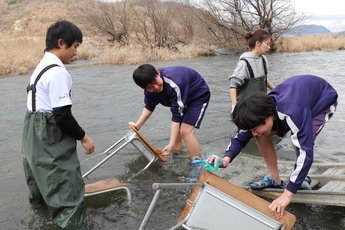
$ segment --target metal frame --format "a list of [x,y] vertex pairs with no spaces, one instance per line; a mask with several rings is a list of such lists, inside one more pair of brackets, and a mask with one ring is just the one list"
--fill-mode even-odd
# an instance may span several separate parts
[[[158,199],[161,192],[161,189],[202,187],[201,188],[194,202],[188,200],[186,204],[192,207],[185,218],[174,226],[168,229],[170,230],[174,230],[182,227],[187,230],[200,229],[226,229],[230,227],[234,229],[257,229],[268,230],[273,229],[280,230],[284,229],[284,225],[256,210],[226,194],[206,183],[155,183],[151,186],[156,191],[155,195],[139,228],[139,230],[144,230],[151,216]],[[227,218],[231,218],[231,220],[227,219]]]
[[[153,163],[159,158],[163,161],[165,161],[165,159],[158,155],[162,151],[158,149],[154,149],[142,135],[133,127],[131,127],[131,131],[130,129],[125,136],[115,143],[102,153],[103,154],[110,154],[106,157],[96,165],[83,175],[83,177],[86,177],[111,158],[112,157],[127,145],[131,144],[141,153],[142,153],[149,162],[148,163],[138,174],[145,170]],[[109,152],[115,148],[116,148],[113,152]],[[120,144],[123,142],[124,142],[121,146]],[[120,145],[119,147],[116,146]]]
[[128,204],[131,205],[131,201],[132,199],[130,191],[128,187],[125,187],[129,184],[122,184],[117,187],[112,188],[104,190],[91,193],[88,193],[84,195],[84,197],[88,197],[101,194],[104,193],[113,191],[117,190],[124,189],[127,195],[128,200]]
[[156,192],[147,211],[145,216],[139,228],[139,230],[144,230],[154,210],[154,208],[159,198],[162,189],[172,189],[189,188],[198,187],[202,187],[205,185],[202,183],[153,183],[152,188],[157,191]]

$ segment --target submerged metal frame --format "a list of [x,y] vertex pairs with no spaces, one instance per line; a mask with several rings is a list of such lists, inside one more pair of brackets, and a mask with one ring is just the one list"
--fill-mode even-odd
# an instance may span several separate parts
[[[152,188],[152,189],[156,190],[156,192],[147,211],[143,220],[139,228],[139,230],[144,230],[154,210],[154,208],[159,198],[162,189],[175,189],[186,188],[203,187],[205,183],[153,183]],[[186,222],[188,217],[189,217],[190,213],[189,213],[185,219],[177,225],[173,227],[177,227],[182,226],[182,224]],[[173,229],[177,229],[175,228],[171,228],[170,230]],[[198,197],[201,194],[199,193]]]
[[86,193],[85,192],[84,197],[88,197],[97,195],[101,194],[106,193],[117,190],[124,189],[127,195],[128,203],[128,205],[132,205],[131,204],[132,197],[130,191],[128,187],[125,187],[129,184],[122,184],[118,186],[113,188],[108,189],[95,192],[91,193]]
[[[139,174],[145,170],[153,163],[159,158],[163,161],[165,161],[165,158],[157,155],[160,154],[161,150],[155,149],[151,146],[145,138],[133,127],[131,127],[131,131],[130,129],[125,136],[115,143],[102,153],[103,154],[110,154],[106,157],[96,165],[84,174],[83,177],[86,177],[98,168],[112,157],[127,145],[131,144],[141,153],[145,156],[145,158],[149,160],[148,164],[137,174]],[[121,142],[125,142],[123,144],[110,153],[111,150],[118,146]]]
[[[219,209],[220,212],[225,211],[231,216],[236,216],[245,222],[245,226],[253,228],[259,226],[264,227],[261,229],[273,229],[280,230],[285,229],[284,225],[256,210],[226,194],[205,182],[206,183],[154,183],[152,187],[156,192],[153,199],[141,224],[138,230],[144,230],[151,216],[160,195],[162,189],[172,189],[201,187],[201,189],[193,202],[188,199],[186,204],[191,207],[188,213],[184,219],[168,230],[174,230],[182,227],[188,230],[194,230],[192,226],[205,227],[208,229],[207,225],[214,222],[218,228],[217,221],[214,221],[215,216],[207,216],[212,219],[207,219],[205,224],[205,209],[207,210],[212,205]],[[234,228],[239,229],[238,222],[236,222]]]

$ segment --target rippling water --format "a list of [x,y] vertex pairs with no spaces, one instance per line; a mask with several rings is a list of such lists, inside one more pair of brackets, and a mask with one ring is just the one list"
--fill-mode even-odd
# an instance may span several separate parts
[[[128,130],[127,123],[138,118],[143,108],[143,91],[134,84],[131,75],[137,65],[115,66],[92,66],[87,62],[79,61],[68,66],[73,82],[72,98],[74,115],[96,144],[96,153],[90,156],[84,155],[82,147],[78,146],[82,170],[84,173],[104,158],[102,152],[125,135]],[[92,182],[105,178],[114,177],[131,184],[132,204],[128,205],[123,192],[116,192],[87,198],[88,214],[92,229],[138,229],[154,194],[151,186],[153,182],[185,182],[189,173],[186,169],[188,160],[186,149],[179,154],[171,156],[166,163],[157,162],[141,174],[133,177],[147,162],[133,147],[127,146],[88,177],[85,182]],[[1,118],[0,131],[0,171],[1,175],[0,202],[0,229],[41,229],[46,230],[57,229],[52,223],[47,210],[43,207],[32,207],[28,200],[28,190],[25,183],[21,160],[20,148],[24,114],[26,109],[26,94],[25,89],[31,73],[26,75],[12,76],[4,76],[0,78],[0,114]],[[269,77],[274,84],[278,84],[290,76],[302,74],[313,74],[324,78],[330,82],[339,93],[339,104],[337,112],[318,137],[315,148],[315,162],[344,162],[345,154],[342,143],[344,139],[344,95],[345,51],[327,52],[316,52],[274,54],[268,55],[269,67]],[[157,67],[183,65],[196,69],[206,80],[212,92],[211,101],[200,130],[195,131],[203,154],[213,154],[222,155],[231,137],[235,135],[236,129],[229,119],[230,103],[227,77],[231,74],[238,60],[236,56],[219,56],[215,57],[203,57],[191,60],[151,63]],[[289,204],[288,210],[297,216],[298,220],[294,229],[302,230],[309,229],[345,229],[345,208],[320,205]],[[266,174],[265,165],[254,157],[260,155],[254,142],[250,142],[241,155],[226,169],[217,170],[217,174],[242,187],[247,187],[249,183]],[[190,193],[189,189],[179,190],[163,191],[160,199],[146,229],[161,230],[173,226],[180,214]],[[170,110],[159,105],[155,112],[140,131],[155,148],[162,148],[169,142],[170,124]],[[276,139],[279,158],[283,160],[294,160],[294,153],[288,138],[280,139]]]

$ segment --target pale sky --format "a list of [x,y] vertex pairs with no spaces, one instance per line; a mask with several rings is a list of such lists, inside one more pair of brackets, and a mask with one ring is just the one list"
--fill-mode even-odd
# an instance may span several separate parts
[[[322,25],[328,29],[332,32],[338,32],[345,31],[345,0],[291,0],[294,4],[296,12],[299,13],[303,13],[309,17],[303,24],[310,25],[308,24]],[[201,0],[188,0],[194,2],[201,2]],[[117,1],[115,0],[102,0],[105,1]]]
[[310,24],[321,25],[333,32],[345,31],[345,0],[292,0],[295,6],[295,10],[298,12],[302,12],[310,16],[303,24]]

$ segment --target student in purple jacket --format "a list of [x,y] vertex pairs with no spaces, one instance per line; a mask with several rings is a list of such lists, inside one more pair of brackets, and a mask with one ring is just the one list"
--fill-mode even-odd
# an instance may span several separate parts
[[[222,160],[223,167],[226,167],[241,151],[252,137],[256,137],[258,147],[266,163],[269,173],[263,179],[258,182],[251,184],[250,188],[260,190],[268,187],[279,188],[286,188],[281,196],[274,200],[269,207],[271,211],[278,219],[282,217],[284,210],[287,206],[298,189],[311,189],[310,184],[311,180],[307,175],[312,164],[313,160],[315,139],[326,123],[332,116],[337,105],[338,94],[330,84],[320,77],[309,75],[301,75],[289,78],[268,93],[256,93],[246,97],[238,103],[232,114],[233,121],[240,130],[236,136],[232,138],[228,147]],[[286,186],[280,178],[277,163],[277,154],[271,137],[276,134],[281,137],[285,136],[289,131],[291,134],[291,140],[295,150],[297,159],[292,173]],[[214,161],[214,157],[209,157],[208,162]]]
[[145,106],[141,115],[136,123],[130,122],[128,123],[139,130],[154,111],[156,105],[161,104],[170,108],[172,115],[171,131],[169,144],[163,149],[164,155],[168,155],[174,151],[180,151],[182,147],[182,139],[184,140],[191,159],[199,158],[199,144],[194,135],[194,128],[199,128],[209,103],[210,97],[210,91],[208,86],[200,74],[194,70],[183,66],[175,66],[157,69],[153,66],[149,64],[143,64],[136,69],[133,73],[133,79],[137,85],[144,89],[144,100]]

